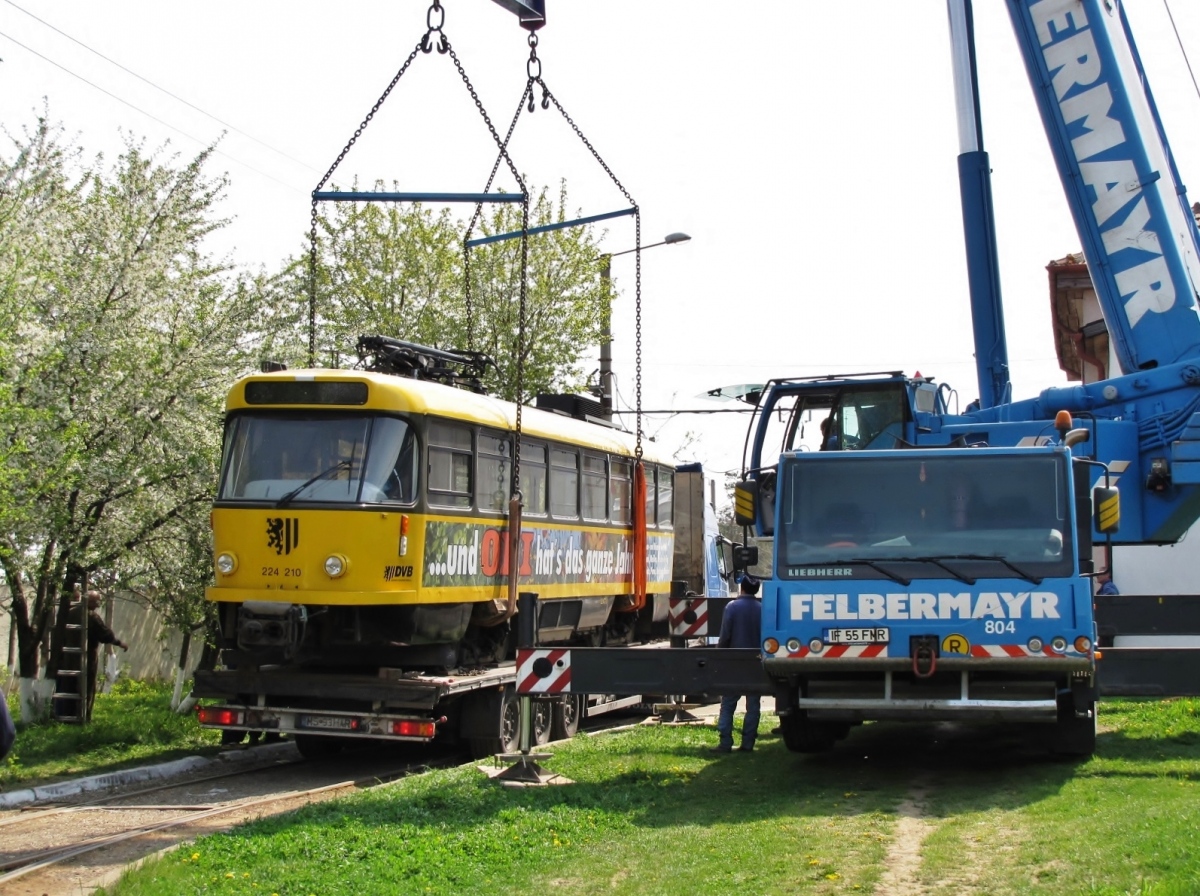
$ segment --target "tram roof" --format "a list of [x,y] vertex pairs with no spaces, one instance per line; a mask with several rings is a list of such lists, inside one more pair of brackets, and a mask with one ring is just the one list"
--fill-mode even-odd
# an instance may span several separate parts
[[[365,371],[330,369],[305,369],[256,374],[240,379],[228,392],[225,410],[266,409],[372,410],[437,416],[512,431],[516,423],[516,403],[433,382]],[[525,436],[569,443],[601,451],[632,455],[636,447],[636,437],[630,433],[524,405],[522,409],[522,429]],[[245,385],[254,382],[359,382],[367,385],[367,398],[364,404],[345,405],[304,403],[252,404],[245,399]],[[661,448],[648,441],[642,446],[645,460],[673,466],[673,462]]]

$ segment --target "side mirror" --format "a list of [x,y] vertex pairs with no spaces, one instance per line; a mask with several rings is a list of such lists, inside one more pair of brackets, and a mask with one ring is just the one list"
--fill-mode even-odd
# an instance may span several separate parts
[[1097,531],[1104,534],[1111,534],[1117,532],[1119,528],[1120,508],[1119,490],[1115,487],[1107,486],[1096,486],[1092,492],[1094,526]]
[[757,521],[756,511],[759,498],[759,481],[747,479],[737,483],[734,492],[734,515],[736,524],[740,526],[755,526]]
[[759,561],[759,551],[757,546],[749,546],[737,545],[734,549],[734,556],[733,565],[735,571],[744,571],[756,566]]

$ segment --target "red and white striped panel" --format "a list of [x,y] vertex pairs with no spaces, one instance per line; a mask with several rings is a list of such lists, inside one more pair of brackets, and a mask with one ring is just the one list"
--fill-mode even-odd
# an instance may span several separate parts
[[571,672],[570,661],[570,649],[517,649],[517,671],[516,690],[518,694],[551,694],[570,693]]
[[789,658],[826,658],[830,659],[843,658],[875,658],[888,656],[888,646],[884,644],[872,644],[868,645],[832,645],[819,652],[813,652],[806,646],[801,647],[798,651],[789,653]]
[[670,635],[678,637],[691,637],[706,636],[708,632],[708,600],[703,598],[671,598],[669,602],[669,617]]
[[970,654],[974,657],[1017,658],[1033,656],[1046,657],[1064,657],[1068,654],[1082,655],[1072,649],[1063,652],[1055,651],[1048,644],[1040,651],[1033,651],[1024,645],[975,645],[971,646]]

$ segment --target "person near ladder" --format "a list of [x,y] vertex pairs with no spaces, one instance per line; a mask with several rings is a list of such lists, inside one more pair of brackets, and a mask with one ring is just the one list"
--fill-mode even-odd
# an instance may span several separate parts
[[88,668],[87,718],[91,718],[98,678],[99,656],[99,648],[101,644],[111,644],[128,651],[128,644],[119,638],[99,614],[101,595],[99,591],[88,591],[86,596],[88,612],[87,617]]

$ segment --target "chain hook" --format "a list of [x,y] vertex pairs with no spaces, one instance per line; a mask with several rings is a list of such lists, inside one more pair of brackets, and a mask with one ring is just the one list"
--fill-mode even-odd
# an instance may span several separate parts
[[[445,11],[439,0],[435,0],[427,12],[427,31],[421,40],[420,47],[421,52],[428,54],[435,48],[431,36],[436,32],[438,36],[436,47],[439,54],[445,54],[448,49],[448,43],[442,30],[445,20]],[[437,19],[435,24],[435,14],[437,14]]]

